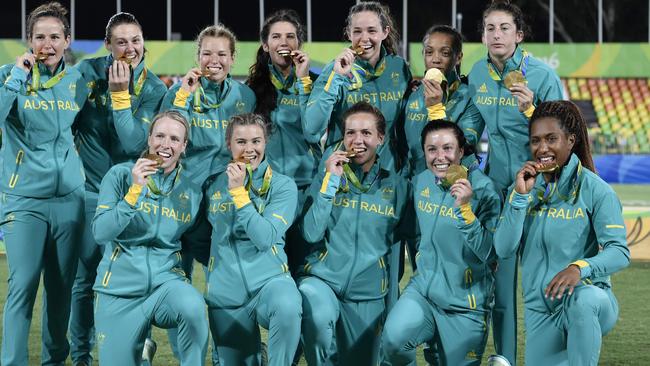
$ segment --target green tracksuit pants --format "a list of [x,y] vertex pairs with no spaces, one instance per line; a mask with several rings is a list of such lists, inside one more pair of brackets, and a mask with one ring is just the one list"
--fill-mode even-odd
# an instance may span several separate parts
[[487,338],[486,315],[477,311],[447,311],[438,307],[432,303],[411,285],[405,291],[389,314],[384,328],[381,340],[384,359],[392,365],[415,365],[417,346],[432,340],[437,347],[438,361],[440,365],[480,365]]
[[178,327],[178,344],[180,355],[180,365],[203,366],[208,337],[208,329],[205,317],[205,302],[200,293],[190,284],[180,279],[166,282],[158,287],[150,295],[138,297],[120,297],[98,293],[95,306],[95,316],[96,338],[101,366],[119,366],[140,365],[144,341],[152,325],[162,328]]
[[[318,277],[306,277],[300,280],[299,289],[303,298],[303,348],[308,365],[327,365],[331,364],[346,365],[377,365],[379,357],[379,337],[384,318],[385,300],[381,299],[364,301],[349,301],[339,299],[330,287]],[[332,342],[336,342],[335,348]]]
[[97,193],[86,191],[85,214],[89,219],[85,221],[80,247],[78,267],[72,290],[72,300],[69,329],[71,344],[71,357],[74,363],[85,361],[89,365],[93,359],[91,353],[94,345],[94,318],[93,313],[94,293],[92,288],[95,281],[97,267],[102,257],[102,247],[96,243],[91,230],[91,223],[97,207]]
[[279,276],[268,281],[245,305],[235,308],[209,308],[210,329],[216,345],[220,365],[235,365],[256,366],[260,364],[260,347],[261,343],[258,324],[268,330],[268,366],[284,366],[291,365],[300,337],[300,327],[302,310],[300,295],[292,278],[288,276]]
[[80,230],[84,221],[84,188],[80,187],[65,196],[46,198],[32,198],[2,193],[2,202],[0,228],[3,232],[9,269],[8,282],[8,291],[3,314],[2,365],[28,365],[28,340],[33,308],[42,274],[44,286],[44,298],[42,310],[42,364],[63,364],[68,355],[70,349],[66,335],[70,311],[71,290],[77,265]]
[[576,287],[572,295],[564,297],[562,305],[559,309],[551,314],[526,309],[524,314],[526,330],[526,341],[525,364],[530,366],[543,365],[569,365],[574,366],[583,365],[596,366],[598,363],[603,335],[608,333],[614,326],[618,317],[618,304],[610,288],[604,289],[594,285]]

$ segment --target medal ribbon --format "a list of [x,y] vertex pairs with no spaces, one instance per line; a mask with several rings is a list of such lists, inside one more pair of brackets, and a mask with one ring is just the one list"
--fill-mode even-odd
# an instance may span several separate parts
[[[522,60],[519,65],[518,69],[522,74],[524,77],[526,76],[529,59],[529,55],[527,51],[522,49]],[[502,80],[501,76],[497,73],[492,64],[488,59],[487,65],[488,67],[488,72],[491,78],[496,81],[500,81]]]
[[37,63],[32,69],[31,85],[28,88],[28,92],[33,93],[40,89],[48,89],[53,87],[61,81],[66,74],[66,70],[65,69],[60,72],[52,77],[47,81],[43,84],[40,84],[40,71]]
[[246,168],[249,178],[248,182],[247,182],[245,187],[247,191],[253,191],[255,195],[260,196],[264,196],[269,190],[272,177],[272,170],[269,164],[266,169],[264,175],[262,186],[258,189],[255,188],[252,183],[253,181],[253,170],[251,164],[247,162]]
[[147,179],[147,186],[150,191],[155,194],[159,196],[168,196],[172,191],[175,185],[179,179],[180,177],[180,173],[182,169],[182,165],[181,167],[180,164],[177,170],[172,184],[169,190],[166,192],[161,191],[153,180],[150,175]]
[[[193,102],[193,107],[195,111],[199,113],[203,111],[203,109],[215,109],[220,107],[221,102],[215,103],[209,103],[204,91],[202,85],[199,85],[194,93]],[[220,100],[225,100],[231,88],[228,88],[223,96],[221,96]],[[226,87],[224,79],[222,86],[224,88]]]

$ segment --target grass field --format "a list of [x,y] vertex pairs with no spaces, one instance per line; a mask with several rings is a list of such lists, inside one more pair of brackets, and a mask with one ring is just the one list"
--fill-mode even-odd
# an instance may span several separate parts
[[[650,262],[634,261],[629,268],[613,276],[613,285],[620,307],[620,314],[618,322],[613,331],[604,338],[599,365],[650,365],[650,316],[647,309],[650,302]],[[625,206],[650,206],[650,185],[613,185],[621,200]],[[40,365],[41,294],[40,289],[35,307],[30,336],[30,365]],[[158,343],[158,351],[154,360],[154,365],[177,365],[178,363],[172,354],[167,342],[166,331],[154,328],[154,337]],[[7,264],[5,256],[0,256],[0,302],[4,303],[7,290]],[[519,351],[518,364],[523,366],[523,353],[525,348],[523,326],[523,311],[521,311],[521,301],[519,301]],[[203,271],[196,269],[195,274],[195,284],[201,291],[204,287]],[[488,355],[493,353],[491,337],[484,354]],[[410,270],[405,275],[401,285],[405,285],[410,275]],[[418,365],[425,364],[419,351],[418,358]],[[300,365],[306,365],[303,359]],[[0,314],[4,311],[0,307]],[[11,336],[10,329],[7,335]]]
[[[620,305],[620,313],[619,320],[614,330],[604,338],[600,361],[600,365],[650,365],[650,342],[648,330],[650,329],[650,317],[646,308],[650,302],[650,262],[633,262],[629,268],[613,276],[613,286]],[[39,296],[35,308],[30,335],[30,365],[40,365],[40,337],[41,321],[40,316],[41,306],[39,290]],[[154,365],[178,365],[167,343],[167,337],[164,330],[154,329],[154,336],[158,344],[158,351],[154,360]],[[523,365],[524,340],[522,312],[520,305],[519,318],[519,364]],[[0,278],[7,278],[7,266],[6,259],[3,255],[0,259]],[[198,288],[203,289],[204,280],[202,275],[203,271],[197,268],[195,281]],[[0,286],[0,299],[6,299],[7,284],[4,280]],[[493,353],[492,342],[490,338],[486,351],[486,355]],[[425,364],[419,351],[418,358],[418,365]],[[300,365],[306,365],[303,359]]]

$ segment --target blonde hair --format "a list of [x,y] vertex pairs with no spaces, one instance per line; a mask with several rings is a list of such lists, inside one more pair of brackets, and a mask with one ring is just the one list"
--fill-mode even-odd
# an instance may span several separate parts
[[185,133],[184,142],[188,142],[190,137],[190,126],[187,120],[180,112],[173,110],[169,110],[162,112],[158,113],[153,119],[149,127],[148,136],[152,135],[155,124],[160,120],[164,118],[168,118],[180,123],[185,127]]
[[204,38],[208,37],[221,38],[225,38],[229,40],[230,46],[231,56],[235,56],[235,50],[236,38],[233,32],[222,24],[218,24],[204,28],[199,34],[196,39],[197,47],[197,55],[201,54],[200,53],[201,45]]
[[232,137],[234,128],[236,126],[241,126],[256,125],[260,127],[263,131],[264,136],[266,141],[268,139],[269,131],[269,127],[267,123],[265,118],[260,114],[254,113],[246,113],[231,117],[226,130],[226,141],[230,141]]

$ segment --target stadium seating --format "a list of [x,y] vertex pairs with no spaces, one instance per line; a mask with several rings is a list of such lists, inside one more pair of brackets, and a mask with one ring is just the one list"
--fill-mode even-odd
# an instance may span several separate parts
[[596,153],[650,153],[650,79],[618,78],[599,79],[593,78],[564,78],[563,82],[570,99],[580,105],[586,116],[592,114],[585,110],[586,102],[591,102],[595,116],[593,121],[587,120],[590,126],[589,133]]

